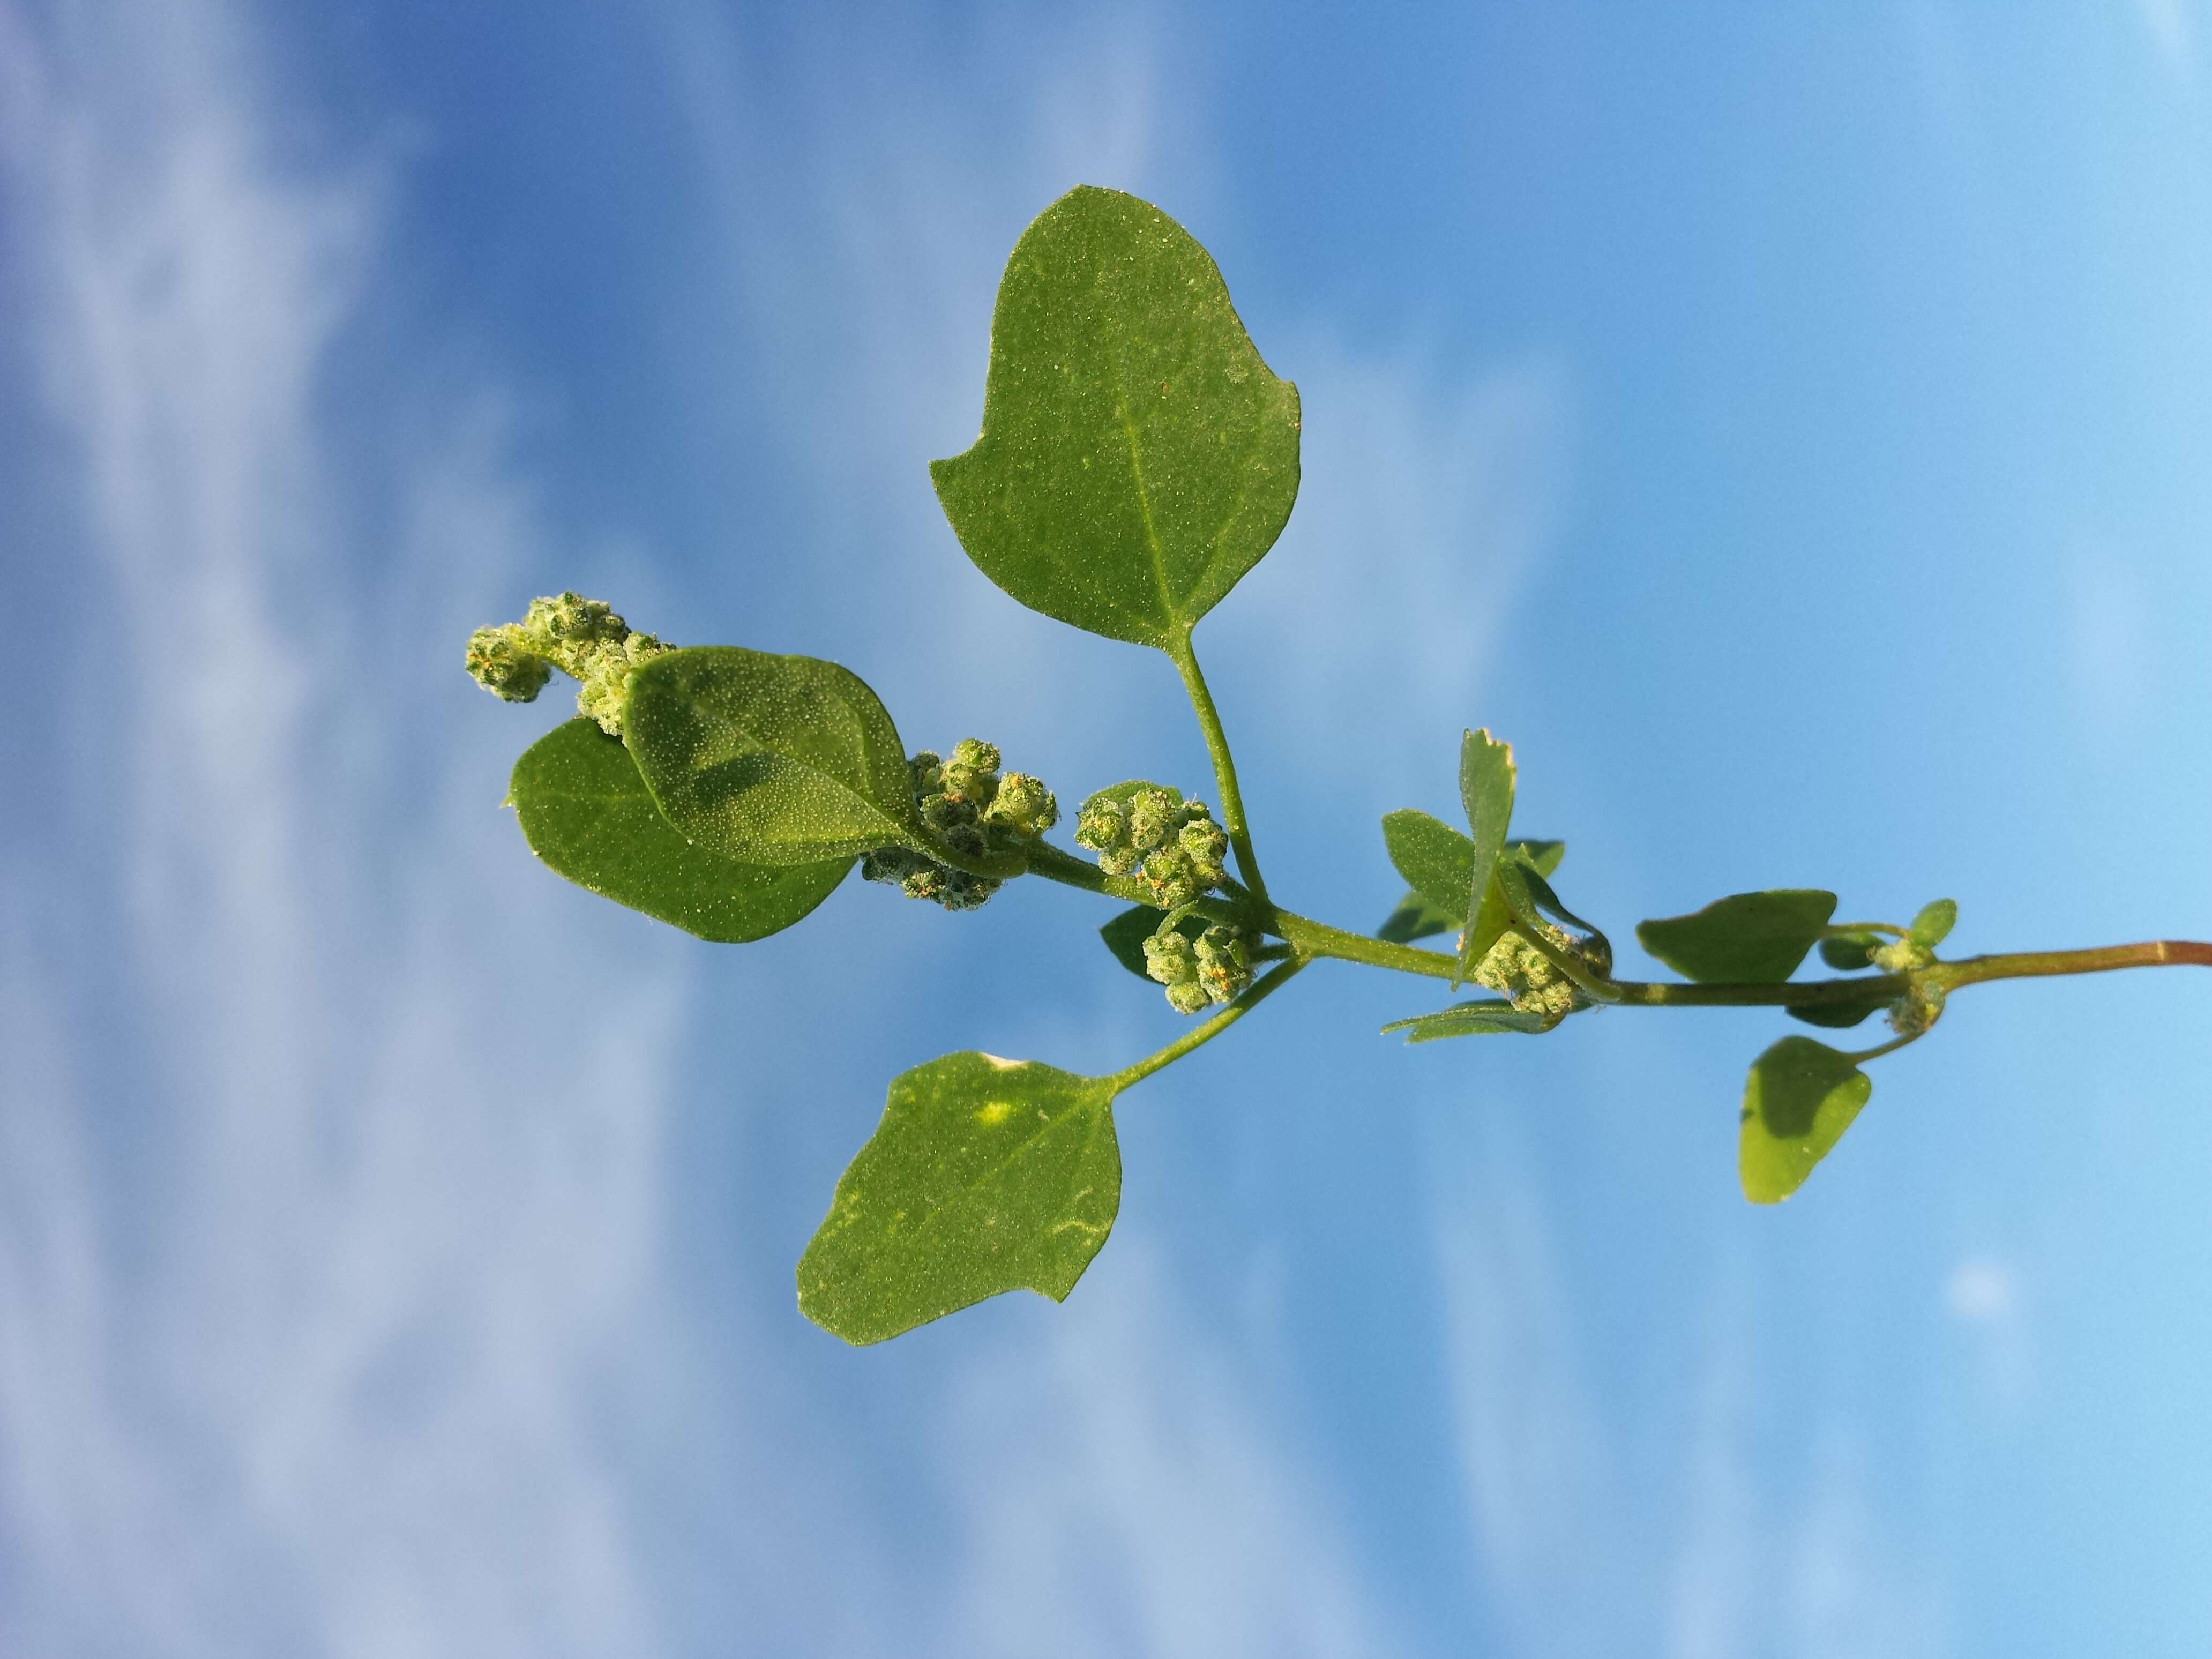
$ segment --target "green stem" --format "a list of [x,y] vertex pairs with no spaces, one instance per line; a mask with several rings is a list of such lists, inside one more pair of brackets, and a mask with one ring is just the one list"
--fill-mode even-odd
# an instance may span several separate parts
[[1024,850],[1027,872],[1084,890],[1137,903],[1151,903],[1151,890],[1137,877],[1108,877],[1095,864],[1040,841],[1030,843]]
[[1234,764],[1219,716],[1192,647],[1188,629],[1167,651],[1176,666],[1206,740],[1221,799],[1223,823],[1245,884],[1263,905],[1268,899],[1255,854]]
[[1938,963],[1923,971],[1923,976],[1947,991],[1961,986],[2002,979],[2079,975],[2144,967],[2192,965],[2212,967],[2212,944],[2191,941],[2161,940],[2069,951],[2014,953],[1978,957]]
[[1343,931],[1278,908],[1273,908],[1266,930],[1275,933],[1305,956],[1327,957],[1449,981],[1455,976],[1456,963],[1453,957]]
[[1300,956],[1280,963],[1259,978],[1231,1004],[1179,1039],[1105,1079],[1118,1094],[1213,1039],[1309,964],[1309,958]]
[[1910,988],[1909,975],[1885,975],[1794,982],[1715,983],[1698,984],[1610,981],[1607,982],[1616,1006],[1765,1006],[1817,1007],[1897,999]]

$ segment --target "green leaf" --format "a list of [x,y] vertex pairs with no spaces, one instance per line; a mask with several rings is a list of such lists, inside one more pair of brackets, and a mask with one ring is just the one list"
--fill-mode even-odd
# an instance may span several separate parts
[[1946,898],[1934,901],[1921,908],[1909,926],[1908,937],[1911,942],[1923,948],[1932,950],[1949,934],[1956,921],[1957,908],[1955,901]]
[[1474,901],[1472,889],[1475,849],[1474,841],[1428,814],[1410,809],[1393,811],[1381,819],[1386,848],[1393,866],[1419,894],[1450,918],[1450,927],[1463,927]]
[[1464,920],[1450,915],[1415,890],[1409,890],[1376,933],[1376,937],[1387,942],[1405,944],[1462,927]]
[[931,466],[939,498],[964,549],[983,574],[1022,604],[1094,634],[1171,649],[1273,544],[1290,514],[1298,485],[1299,408],[1296,387],[1273,374],[1247,336],[1212,259],[1182,228],[1156,208],[1126,194],[1081,186],[1059,199],[1024,231],[1008,262],[994,308],[981,434],[971,449]]
[[1638,941],[1650,955],[1690,980],[1708,982],[1760,983],[1786,981],[1821,935],[1837,902],[1834,894],[1815,890],[1776,890],[1723,897],[1691,915],[1643,921],[1636,930]]
[[1475,920],[1462,936],[1455,984],[1468,976],[1503,933],[1505,923],[1498,922],[1497,931],[1483,937],[1493,917],[1484,902],[1504,846],[1513,805],[1516,775],[1510,745],[1495,741],[1486,729],[1464,732],[1459,768],[1460,792],[1469,825],[1470,877],[1466,913]]
[[1887,1006],[1894,1000],[1893,997],[1878,996],[1869,1000],[1846,1003],[1787,1006],[1784,1012],[1792,1017],[1808,1024],[1832,1029],[1844,1029],[1857,1025],[1871,1014]]
[[818,1325],[855,1346],[878,1342],[1000,1292],[1024,1288],[1063,1301],[1107,1237],[1118,1211],[1121,1171],[1109,1082],[971,1051],[942,1056],[893,1079],[880,1125],[839,1179],[830,1208],[796,1270],[799,1309]]
[[1563,860],[1565,849],[1565,842],[1522,840],[1509,842],[1506,849],[1543,877],[1548,878],[1555,873]]
[[1473,1035],[1505,1033],[1541,1034],[1559,1024],[1557,1018],[1516,1010],[1509,1001],[1486,1000],[1459,1004],[1438,1012],[1394,1022],[1381,1028],[1383,1034],[1406,1030],[1409,1044]]
[[1819,945],[1820,955],[1828,966],[1847,973],[1870,968],[1872,951],[1886,942],[1884,935],[1869,929],[1856,929],[1823,938]]
[[1777,1203],[1796,1191],[1814,1167],[1833,1147],[1869,1097],[1872,1083],[1849,1056],[1808,1038],[1790,1036],[1772,1045],[1752,1064],[1743,1098],[1739,1154],[1740,1177],[1746,1198],[1755,1203]]
[[[1155,934],[1166,913],[1152,907],[1139,904],[1118,915],[1097,930],[1116,960],[1139,977],[1152,984],[1144,949],[1145,941]],[[1176,921],[1176,929],[1194,942],[1210,924],[1203,915],[1188,912]]]
[[763,864],[805,864],[898,843],[932,852],[916,814],[906,758],[892,720],[872,690],[848,670],[823,660],[710,646],[675,651],[651,660],[631,678],[624,739],[661,811],[686,840],[726,856]]
[[842,880],[854,862],[849,855],[805,865],[767,866],[737,861],[686,842],[659,811],[629,752],[591,719],[580,718],[556,727],[526,750],[514,769],[508,793],[527,843],[549,868],[580,885],[713,942],[746,942],[766,937],[799,921],[817,906]]
[[[1455,910],[1432,901],[1417,887],[1404,896],[1375,935],[1387,942],[1403,943],[1464,928],[1467,920]],[[1565,842],[1555,841],[1516,841],[1507,843],[1505,853],[1547,876],[1555,871],[1565,855]],[[1493,876],[1478,914],[1478,929],[1487,927],[1490,945],[1501,935],[1510,916]],[[1451,854],[1454,872],[1463,864],[1472,882],[1473,842],[1427,815],[1411,812],[1389,816],[1419,817],[1452,837],[1457,848]],[[1393,861],[1402,875],[1407,868],[1394,850]],[[1387,846],[1391,832],[1389,817],[1383,823]]]

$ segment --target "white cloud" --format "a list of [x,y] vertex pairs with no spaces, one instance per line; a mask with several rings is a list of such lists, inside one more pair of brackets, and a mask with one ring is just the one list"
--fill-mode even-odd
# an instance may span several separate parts
[[1276,369],[1299,381],[1304,414],[1301,498],[1284,537],[1207,631],[1227,643],[1224,663],[1269,687],[1266,712],[1277,742],[1300,746],[1319,786],[1364,799],[1382,799],[1437,772],[1434,757],[1455,752],[1461,727],[1476,720],[1482,681],[1529,579],[1554,545],[1567,495],[1571,404],[1564,368],[1541,356],[1510,362],[1454,382],[1423,369],[1424,353],[1363,355],[1316,334],[1267,352]]
[[2178,80],[2192,80],[2195,69],[2195,22],[2189,0],[2137,0],[2137,10],[2163,67]]
[[[527,494],[503,468],[481,398],[434,401],[392,477],[354,480],[319,404],[326,366],[374,271],[385,177],[302,173],[273,159],[249,54],[224,10],[171,7],[137,37],[0,12],[10,118],[8,179],[27,210],[12,273],[38,301],[21,342],[44,371],[37,419],[74,458],[69,479],[40,483],[78,522],[101,651],[86,681],[116,691],[56,738],[72,794],[53,831],[12,843],[6,884],[46,901],[13,912],[0,990],[12,1085],[0,1121],[10,1199],[0,1218],[0,1526],[12,1554],[0,1638],[11,1651],[453,1653],[645,1652],[656,1644],[596,1393],[616,1356],[652,1346],[661,1051],[683,988],[645,952],[607,1018],[558,1048],[538,1034],[580,991],[558,966],[594,951],[524,897],[480,779],[495,763],[441,735],[413,640],[360,627],[380,596],[349,586],[349,485],[390,492],[412,530],[387,568],[441,628],[530,532]],[[366,690],[410,736],[367,729],[343,702]],[[93,848],[68,844],[70,818],[109,827]],[[493,912],[500,948],[465,933]],[[69,1058],[100,1054],[104,1082]]]
[[1329,1504],[1279,1444],[1237,1353],[1192,1322],[1155,1251],[1126,1231],[1115,1238],[1116,1272],[1085,1287],[1085,1317],[1057,1322],[1039,1346],[988,1356],[966,1370],[956,1395],[947,1459],[961,1474],[963,1577],[942,1651],[966,1655],[1152,1655],[1231,1659],[1233,1656],[1353,1656],[1395,1650],[1328,1516]]

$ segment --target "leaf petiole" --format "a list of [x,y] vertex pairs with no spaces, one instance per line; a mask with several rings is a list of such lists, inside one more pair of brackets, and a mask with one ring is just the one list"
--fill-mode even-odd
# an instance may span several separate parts
[[1233,760],[1219,715],[1193,649],[1188,627],[1167,651],[1177,668],[1206,744],[1222,804],[1222,825],[1228,836],[1245,885],[1263,906],[1267,901],[1266,888],[1256,860]]
[[1310,958],[1298,954],[1281,963],[1260,977],[1231,1003],[1175,1042],[1103,1080],[1114,1093],[1120,1093],[1211,1041],[1308,965]]

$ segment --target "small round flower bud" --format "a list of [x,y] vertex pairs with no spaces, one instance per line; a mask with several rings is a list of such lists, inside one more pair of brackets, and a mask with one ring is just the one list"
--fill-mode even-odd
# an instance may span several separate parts
[[562,647],[579,653],[601,643],[619,642],[629,633],[624,620],[603,601],[588,599],[573,592],[566,592],[556,597],[537,599],[529,607],[522,625],[526,630],[539,635],[557,649],[548,654],[562,655]]
[[956,744],[951,757],[943,763],[943,791],[953,799],[972,802],[980,808],[990,805],[996,793],[1000,757],[996,746],[975,739],[964,738]]
[[1178,803],[1164,790],[1154,789],[1138,792],[1128,802],[1128,831],[1132,843],[1139,852],[1149,853],[1161,847],[1168,840],[1176,824]]
[[1194,981],[1167,986],[1165,993],[1168,1001],[1177,1012],[1188,1015],[1196,1013],[1209,1006],[1212,998],[1205,988]]
[[1945,1003],[1945,992],[1939,987],[1917,982],[1888,1010],[1887,1019],[1893,1030],[1901,1037],[1917,1037],[1930,1029],[1941,1017]]
[[912,789],[917,799],[942,793],[943,782],[941,759],[935,752],[925,750],[914,755],[908,762]]
[[1124,842],[1128,831],[1128,817],[1124,804],[1109,798],[1095,796],[1079,808],[1074,837],[1077,845],[1102,854],[1116,848]]
[[1189,860],[1178,848],[1162,848],[1145,855],[1141,873],[1151,890],[1152,902],[1163,909],[1170,909],[1197,898],[1205,890]]
[[1193,942],[1178,931],[1172,930],[1148,937],[1143,944],[1148,975],[1160,984],[1171,987],[1195,982],[1199,971],[1197,954]]
[[513,623],[477,629],[469,639],[465,659],[466,670],[482,686],[504,700],[520,702],[532,702],[550,678],[551,665],[528,648],[525,630]]
[[1931,951],[1906,937],[1876,948],[1869,953],[1871,963],[1884,973],[1911,972],[1930,964],[1936,958]]
[[1050,829],[1059,819],[1057,802],[1041,781],[1027,774],[1014,772],[1002,775],[987,817],[989,822],[1018,836],[1033,836]]
[[1177,844],[1206,888],[1218,884],[1223,873],[1223,860],[1229,845],[1226,836],[1208,817],[1186,822],[1178,833]]
[[1198,977],[1215,1003],[1232,1002],[1249,984],[1251,976],[1248,947],[1244,935],[1237,929],[1218,924],[1208,927],[1195,943]]

